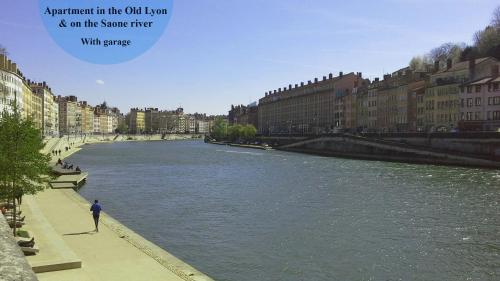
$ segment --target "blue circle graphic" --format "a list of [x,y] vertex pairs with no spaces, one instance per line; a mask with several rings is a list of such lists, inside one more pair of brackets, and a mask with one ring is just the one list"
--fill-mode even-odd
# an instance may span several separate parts
[[173,0],[73,0],[69,1],[53,0],[40,0],[40,11],[42,19],[47,30],[56,43],[71,55],[85,61],[97,64],[113,64],[125,62],[135,58],[147,51],[157,42],[164,32],[172,13]]

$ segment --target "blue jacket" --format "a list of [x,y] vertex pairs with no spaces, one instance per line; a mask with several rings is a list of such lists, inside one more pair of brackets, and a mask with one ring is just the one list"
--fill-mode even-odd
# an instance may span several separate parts
[[94,212],[93,213],[93,216],[99,216],[101,210],[102,210],[101,206],[97,203],[95,203],[91,206],[90,211]]

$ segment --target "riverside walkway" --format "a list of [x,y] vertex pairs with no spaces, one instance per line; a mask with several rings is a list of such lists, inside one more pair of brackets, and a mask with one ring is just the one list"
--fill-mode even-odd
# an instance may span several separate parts
[[[98,233],[94,232],[93,220],[89,210],[90,204],[72,189],[49,189],[34,195],[25,195],[22,207],[23,213],[26,217],[26,229],[32,233],[40,250],[37,255],[25,257],[36,273],[37,279],[41,281],[68,281],[120,280],[205,281],[214,281],[212,279],[139,235],[103,212],[101,215]],[[43,152],[49,154],[53,150],[61,150],[61,155],[51,155],[53,166],[59,158],[63,159],[80,150],[83,144],[123,141],[129,141],[122,136],[120,140],[116,137],[112,140],[92,138],[60,138],[49,140]],[[141,141],[162,140],[160,136],[144,138],[137,138],[131,141]],[[174,137],[167,140],[178,138]]]
[[[37,274],[38,280],[45,281],[72,280],[76,281],[85,280],[162,280],[170,281],[185,280],[207,281],[205,280],[213,280],[136,234],[105,214],[101,214],[101,221],[98,233],[94,232],[93,221],[89,211],[89,205],[74,190],[58,190],[48,189],[34,196],[26,196],[26,206],[23,207],[28,217],[41,216],[50,224],[52,230],[45,233],[34,233],[36,239],[40,240],[40,252],[38,256],[27,257],[30,263],[36,262],[41,258],[47,260],[53,259],[61,261],[60,253],[44,249],[44,244],[62,239],[71,255],[81,261],[81,267],[79,268],[41,273]],[[28,214],[34,210],[39,214]]]

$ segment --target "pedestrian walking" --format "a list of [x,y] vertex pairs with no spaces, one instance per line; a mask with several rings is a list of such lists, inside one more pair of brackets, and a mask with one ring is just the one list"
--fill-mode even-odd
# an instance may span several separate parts
[[97,199],[96,199],[90,209],[91,212],[92,210],[92,213],[95,225],[95,231],[98,232],[99,232],[98,227],[100,212],[102,209]]

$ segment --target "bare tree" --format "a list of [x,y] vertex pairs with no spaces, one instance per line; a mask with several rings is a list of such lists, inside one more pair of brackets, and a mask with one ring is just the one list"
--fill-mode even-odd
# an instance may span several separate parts
[[7,50],[4,46],[0,44],[0,55],[3,55],[7,56],[8,54]]
[[443,64],[444,62],[445,64],[448,59],[452,59],[455,62],[459,61],[462,51],[466,48],[466,44],[464,43],[453,43],[449,42],[431,50],[428,56],[435,62],[438,61]]
[[494,10],[491,22],[491,24],[493,27],[500,28],[500,6],[499,6]]
[[481,55],[485,55],[488,51],[500,45],[500,29],[489,26],[482,31],[479,31],[474,34],[474,37],[475,45]]

